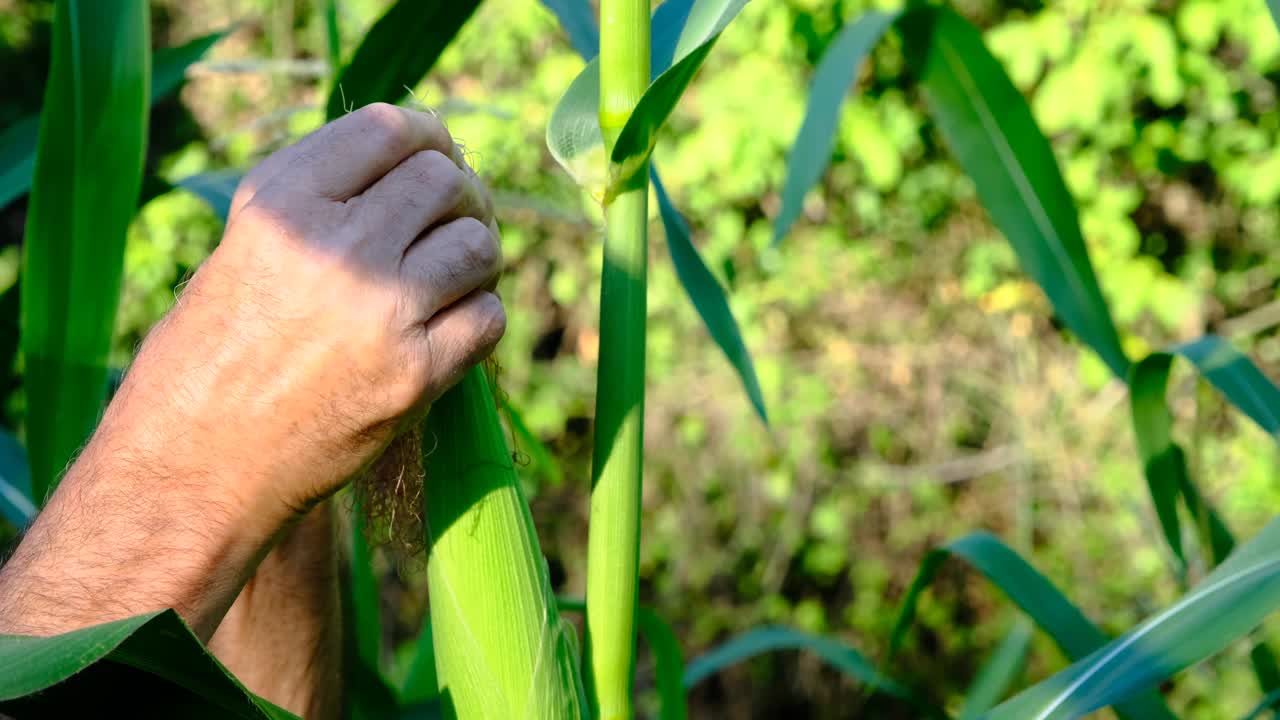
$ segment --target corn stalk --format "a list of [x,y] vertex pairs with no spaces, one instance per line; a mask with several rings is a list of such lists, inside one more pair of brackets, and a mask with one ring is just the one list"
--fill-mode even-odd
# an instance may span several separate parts
[[[638,565],[643,439],[647,248],[647,213],[648,171],[633,172],[630,182],[605,198],[606,233],[603,260],[600,324],[600,364],[597,377],[596,422],[592,476],[586,619],[589,659],[588,684],[593,710],[603,720],[622,720],[634,717],[631,694],[635,662]],[[650,3],[646,0],[601,0],[601,13],[599,122],[607,151],[611,151],[648,84],[650,68]]]

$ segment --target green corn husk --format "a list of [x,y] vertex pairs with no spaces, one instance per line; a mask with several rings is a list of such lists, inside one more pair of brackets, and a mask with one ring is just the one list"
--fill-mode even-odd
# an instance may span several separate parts
[[427,476],[424,503],[431,619],[443,716],[470,720],[554,719],[575,720],[587,717],[573,627],[560,617],[527,504],[520,491],[512,458],[499,421],[495,400],[482,368],[475,368],[434,404],[423,427],[423,456]]

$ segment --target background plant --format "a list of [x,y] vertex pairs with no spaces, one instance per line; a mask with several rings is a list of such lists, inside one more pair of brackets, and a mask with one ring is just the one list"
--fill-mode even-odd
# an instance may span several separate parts
[[[670,619],[690,654],[730,630],[779,621],[852,639],[871,657],[884,657],[899,603],[925,550],[976,527],[988,527],[1028,558],[1106,631],[1120,631],[1181,594],[1179,566],[1132,454],[1129,410],[1093,354],[1063,342],[1038,291],[1028,284],[941,140],[896,34],[875,48],[855,95],[839,107],[834,163],[783,246],[771,250],[787,155],[801,122],[810,70],[860,7],[754,3],[718,44],[655,156],[676,206],[684,211],[709,268],[726,287],[759,371],[772,429],[749,417],[740,387],[708,344],[660,254],[651,277],[650,408],[641,598]],[[1268,306],[1274,288],[1267,243],[1276,221],[1268,176],[1275,145],[1271,103],[1277,43],[1261,2],[1003,8],[962,5],[1050,133],[1124,348],[1134,359],[1215,328],[1269,368],[1274,360]],[[531,458],[535,514],[560,587],[580,593],[582,532],[581,481],[586,477],[582,422],[590,398],[595,318],[593,203],[579,198],[538,149],[545,115],[579,67],[543,9],[529,3],[499,12],[483,6],[418,95],[456,101],[450,122],[505,194],[510,272],[504,292],[527,307],[504,344],[505,386],[524,425],[549,446],[543,462],[529,438],[517,444]],[[1199,489],[1241,537],[1251,537],[1271,514],[1275,455],[1270,439],[1226,411],[1223,401],[1174,375],[1174,426]],[[940,568],[941,591],[921,595],[915,639],[898,651],[889,669],[952,707],[1007,625],[993,595],[948,565]],[[170,193],[149,204],[134,227],[114,365],[121,367],[137,334],[172,298],[170,286],[216,237],[216,224],[193,199]],[[711,680],[693,695],[694,711],[736,697],[753,706],[847,709],[860,690],[810,668],[765,659]],[[1260,696],[1240,649],[1178,678],[1168,701],[1178,712],[1237,718]],[[317,110],[259,125],[263,96],[286,107],[316,90],[305,81],[275,79],[242,116],[249,129],[215,147],[214,158],[239,167],[255,150],[319,122]],[[249,34],[260,49],[324,56],[324,14],[298,4],[292,24],[281,9]],[[1200,578],[1215,560],[1186,514],[1180,530],[1188,580]],[[1026,677],[1045,677],[1061,661],[1044,636],[1034,637]],[[169,160],[176,180],[203,169],[209,150],[201,142]],[[420,593],[387,628],[395,647],[416,632]],[[240,84],[205,74],[187,103],[218,107],[216,87]],[[347,34],[383,9],[341,2]],[[217,30],[254,13],[195,24],[181,40]],[[914,713],[877,696],[865,711]],[[776,672],[783,681],[761,683],[754,674]]]

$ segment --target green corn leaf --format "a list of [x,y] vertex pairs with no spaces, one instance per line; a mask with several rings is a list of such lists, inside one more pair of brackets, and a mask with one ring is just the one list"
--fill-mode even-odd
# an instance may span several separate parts
[[479,5],[479,0],[397,0],[369,30],[351,60],[340,72],[327,102],[326,115],[331,121],[348,111],[376,102],[396,102],[404,98],[411,88],[421,80]]
[[0,207],[4,207],[30,189],[34,167],[40,120],[39,114],[32,114],[20,118],[0,133]]
[[96,425],[105,395],[107,364],[122,276],[125,236],[139,197],[146,139],[149,86],[149,15],[145,0],[109,3],[80,0],[60,0],[55,11],[52,67],[46,90],[24,246],[21,292],[21,346],[25,361],[28,408],[26,437],[32,472],[32,496],[41,501]]
[[952,10],[942,7],[919,7],[905,13],[897,24],[904,37],[904,49],[938,126],[964,171],[974,180],[979,197],[995,223],[1011,243],[1024,270],[1042,287],[1062,320],[1082,340],[1093,349],[1118,378],[1127,378],[1129,362],[1123,351],[1091,265],[1081,232],[1075,204],[1064,182],[1051,147],[1037,125],[1027,103],[985,45],[978,30]]
[[1274,23],[1280,28],[1280,0],[1267,0],[1267,7]]
[[648,644],[654,656],[656,681],[660,700],[660,720],[685,720],[688,716],[686,695],[682,676],[684,665],[681,649],[672,629],[654,610],[640,605],[637,616],[639,631]]
[[24,449],[14,436],[8,432],[0,431],[0,515],[17,529],[24,529],[36,515],[37,510],[31,495],[30,471]]
[[[1107,643],[1108,638],[1073,605],[1049,580],[992,534],[979,532],[963,536],[929,552],[923,561],[905,597],[890,638],[890,657],[900,647],[914,618],[920,595],[932,582],[942,563],[953,556],[963,559],[980,572],[1003,592],[1046,633],[1051,637],[1067,657],[1074,661],[1084,657]],[[1117,713],[1126,720],[1174,720],[1174,716],[1155,693],[1149,692],[1134,697],[1117,706]]]
[[901,12],[868,11],[852,23],[846,25],[828,47],[817,68],[810,86],[808,104],[803,122],[790,151],[787,162],[787,176],[782,195],[782,205],[775,223],[773,243],[779,242],[787,233],[800,214],[806,193],[817,183],[830,161],[841,107],[863,61]]
[[436,670],[433,637],[429,615],[424,620],[423,627],[415,643],[414,654],[404,681],[400,686],[399,698],[401,705],[410,705],[425,702],[439,696],[438,678]]
[[1186,562],[1182,547],[1181,528],[1177,510],[1177,506],[1182,487],[1190,481],[1182,451],[1172,439],[1172,418],[1167,409],[1165,399],[1167,380],[1173,357],[1166,353],[1153,353],[1131,367],[1129,378],[1131,415],[1139,453],[1156,513],[1166,541],[1177,561],[1179,576],[1185,576]]
[[572,47],[585,59],[589,60],[599,54],[599,34],[590,4],[583,0],[542,0],[542,4],[555,15],[568,36]]
[[482,370],[476,367],[434,404],[424,424],[424,463],[427,475],[424,509],[432,631],[439,687],[447,716],[481,720],[583,718],[585,705],[572,626],[559,616],[528,508],[521,494],[512,461],[499,421],[496,404]]
[[641,97],[614,144],[610,157],[612,167],[606,199],[630,185],[637,173],[647,169],[647,162],[655,144],[657,132],[666,121],[721,33],[749,0],[697,0],[691,9],[673,55],[673,64],[659,75]]
[[351,538],[352,546],[348,589],[353,617],[353,641],[358,660],[367,667],[378,672],[381,667],[383,631],[381,617],[379,581],[372,564],[372,556],[366,535],[363,510],[357,502],[352,510],[351,527]]
[[1024,618],[1020,618],[982,667],[966,694],[965,701],[960,714],[960,720],[974,720],[984,712],[996,705],[1023,672],[1034,629],[1033,625]]
[[227,219],[235,190],[245,173],[241,170],[229,169],[202,172],[177,180],[175,185],[203,200],[224,223]]
[[652,171],[651,176],[665,230],[668,249],[678,277],[708,331],[737,373],[757,415],[767,424],[768,420],[766,406],[750,353],[746,347],[724,291],[703,261],[691,239],[688,225],[672,202],[656,173]]
[[[1218,513],[1202,496],[1188,472],[1184,450],[1172,439],[1173,419],[1166,402],[1168,379],[1175,353],[1191,360],[1236,406],[1241,408],[1266,429],[1270,418],[1266,404],[1276,389],[1248,358],[1217,337],[1207,336],[1192,343],[1175,348],[1171,353],[1161,352],[1153,353],[1134,365],[1129,378],[1132,419],[1144,471],[1165,537],[1178,560],[1180,573],[1186,569],[1181,544],[1181,528],[1177,513],[1177,499],[1182,498],[1192,518],[1201,543],[1209,552],[1211,566],[1223,562],[1235,546],[1235,538]],[[1267,646],[1260,642],[1251,652],[1251,662],[1262,691],[1267,692],[1280,687],[1280,666]]]
[[[196,719],[239,718],[247,720],[284,720],[296,717],[247,691],[206,649],[174,611],[166,610],[85,628],[52,637],[0,636],[0,713],[10,713],[17,717],[84,717],[101,714],[103,697],[114,697],[137,704],[133,712],[148,716],[160,703],[171,716]],[[129,697],[122,696],[118,689],[123,682],[130,686]],[[118,709],[122,714],[132,714],[125,706]]]
[[[767,424],[767,411],[754,366],[724,292],[692,243],[688,224],[669,197],[655,167],[650,174],[664,227],[668,247],[678,278],[711,336],[736,371],[758,416]],[[589,191],[595,181],[597,193],[602,193],[605,163],[598,119],[599,70],[593,60],[576,79],[554,110],[547,132],[547,141],[553,155]],[[693,0],[669,0],[658,7],[652,19],[651,62],[652,73],[655,78],[670,66],[692,8]],[[560,0],[547,3],[560,18],[570,36],[582,33],[574,27],[592,19],[590,7],[582,0]],[[594,144],[592,152],[581,149],[583,143]],[[588,38],[580,37],[574,44],[586,43]],[[592,34],[591,42],[598,44],[598,35]]]
[[342,64],[342,49],[337,0],[326,0],[324,8],[324,17],[326,37],[326,50],[330,73],[336,75]]
[[939,710],[920,704],[919,694],[883,674],[862,654],[851,646],[832,638],[815,635],[787,627],[766,626],[744,632],[690,661],[684,671],[684,686],[690,688],[727,667],[765,653],[787,650],[805,650],[813,653],[825,662],[846,675],[888,695],[911,702],[931,716],[942,716]]
[[1268,709],[1272,709],[1278,704],[1280,704],[1280,689],[1269,692],[1249,713],[1247,713],[1241,720],[1255,720],[1262,717]]
[[1176,347],[1172,351],[1191,361],[1204,376],[1233,404],[1273,437],[1280,437],[1280,391],[1250,359],[1221,338],[1213,335],[1207,335],[1195,341]]
[[[660,5],[653,15],[650,60],[653,80],[620,133],[611,157],[613,162],[626,164],[610,177],[599,120],[599,60],[592,58],[566,91],[553,111],[547,128],[547,145],[553,156],[582,187],[602,202],[634,177],[635,173],[647,160],[652,149],[653,135],[665,121],[721,32],[749,0],[670,0]],[[580,18],[584,14],[580,7],[573,15]]]
[[[29,191],[32,182],[40,120],[39,114],[33,114],[20,119],[0,133],[0,208],[4,206]],[[195,39],[183,45],[156,51],[153,61],[150,97],[153,104],[174,92],[183,82],[187,68],[225,36],[227,32],[218,32]]]
[[1280,520],[1274,520],[1255,537],[1240,547],[1183,599],[1059,673],[1002,704],[988,716],[992,720],[1070,720],[1112,704],[1161,681],[1184,668],[1213,655],[1252,630],[1280,604]]

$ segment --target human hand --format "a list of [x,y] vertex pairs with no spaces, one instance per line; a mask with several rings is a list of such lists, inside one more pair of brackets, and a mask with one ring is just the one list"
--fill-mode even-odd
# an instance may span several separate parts
[[266,159],[244,178],[235,195],[223,242],[190,281],[173,311],[148,337],[100,429],[101,440],[174,467],[170,472],[196,471],[238,502],[284,522],[338,489],[372,461],[399,431],[495,346],[506,326],[502,305],[492,291],[501,267],[498,231],[487,194],[439,120],[431,115],[380,103],[357,110]]

